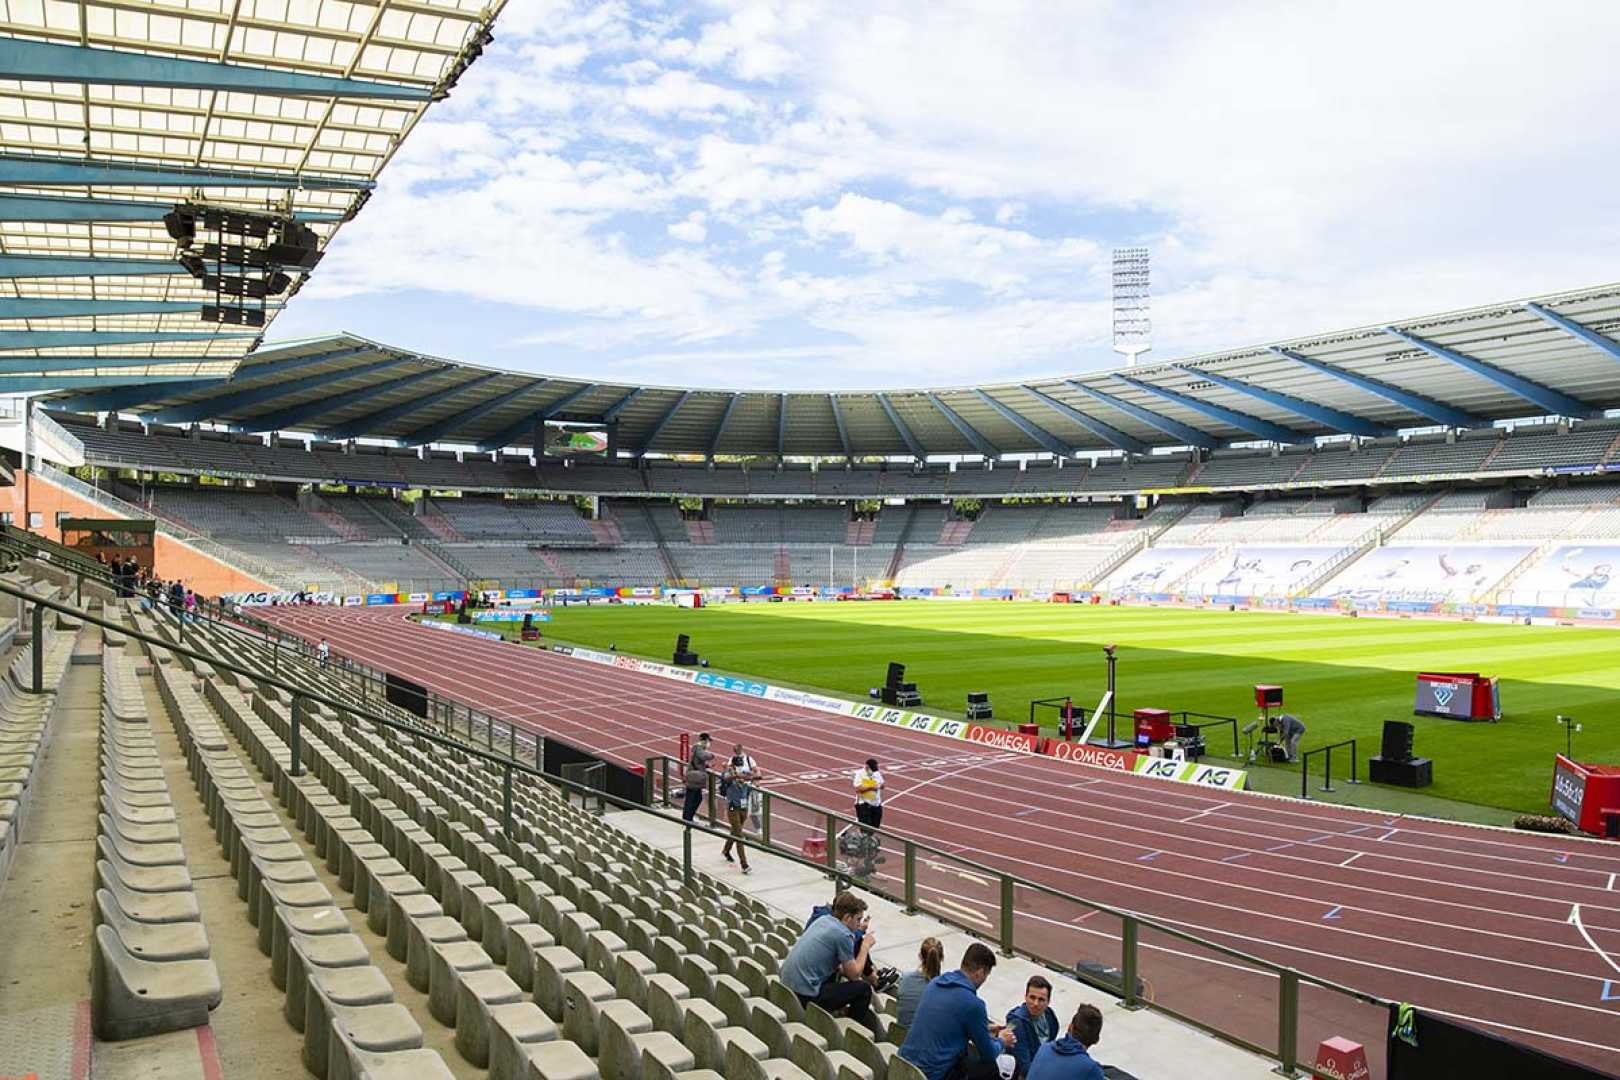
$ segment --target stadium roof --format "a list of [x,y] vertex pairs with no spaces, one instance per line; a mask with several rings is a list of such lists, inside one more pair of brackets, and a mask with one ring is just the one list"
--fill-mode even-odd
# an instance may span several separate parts
[[487,449],[532,446],[536,425],[548,420],[602,423],[613,429],[620,453],[847,457],[1146,451],[1157,446],[1220,446],[1236,442],[1301,442],[1332,435],[1380,436],[1415,427],[1475,427],[1506,419],[1554,415],[1588,419],[1620,404],[1620,284],[1130,368],[983,386],[874,392],[793,393],[631,385],[500,371],[429,357],[347,335],[297,342],[255,352],[226,384],[144,384],[51,395],[46,407],[75,412],[132,411],[151,423],[215,422],[242,431],[302,431],[328,439],[377,438],[409,445],[452,443]]
[[444,95],[489,40],[488,27],[506,0],[78,0],[71,3],[12,1],[0,21],[0,393],[88,387],[118,382],[226,378],[262,331],[202,322],[200,308],[214,297],[181,267],[161,217],[179,201],[292,213],[315,229],[322,247],[364,203],[379,173],[430,103]]

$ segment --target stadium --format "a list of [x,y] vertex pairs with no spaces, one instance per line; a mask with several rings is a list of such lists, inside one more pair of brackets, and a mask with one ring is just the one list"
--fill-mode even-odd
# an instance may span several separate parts
[[[588,69],[534,29],[578,16],[520,0],[216,5],[88,0],[9,8],[0,55],[0,759],[0,1077],[489,1077],[493,1080],[907,1080],[996,1075],[1000,1020],[1040,981],[1056,1025],[1001,1075],[1051,1080],[1067,1042],[1107,1077],[1586,1078],[1620,1076],[1620,666],[1620,283],[1569,287],[1421,313],[1389,291],[1363,324],[1177,351],[1150,345],[1148,249],[1116,248],[1108,277],[1113,350],[1040,369],[974,361],[863,383],[828,359],[807,387],[764,364],[500,358],[474,324],[506,317],[485,295],[443,339],[375,295],[428,305],[387,261],[416,253],[448,277],[478,224],[421,221],[410,200],[466,208],[423,160],[493,170],[482,124],[530,130],[561,73]],[[869,970],[795,989],[820,908],[847,892],[869,914]],[[949,977],[924,968],[920,1005],[894,986],[933,939],[988,1013],[942,1064],[926,1057]],[[1010,201],[969,239],[996,259],[1039,246]],[[761,107],[711,85],[692,105],[643,107],[677,127]],[[372,320],[354,332],[279,334],[317,303]],[[749,232],[713,209],[668,226],[669,244]],[[519,244],[543,185],[488,212]],[[651,144],[653,133],[618,117],[578,137]],[[712,36],[664,40],[658,62],[720,48]],[[695,90],[613,67],[638,94]],[[901,283],[944,320],[955,295]],[[647,50],[586,18],[579,33]],[[1054,244],[1029,265],[1068,274]],[[760,279],[789,290],[775,249]]]

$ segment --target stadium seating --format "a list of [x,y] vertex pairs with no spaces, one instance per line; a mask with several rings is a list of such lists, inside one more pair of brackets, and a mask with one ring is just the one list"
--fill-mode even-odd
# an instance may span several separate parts
[[[236,868],[241,924],[251,924],[285,1022],[303,1035],[303,1064],[318,1076],[451,1076],[470,1066],[495,1078],[682,1077],[887,1077],[896,1046],[798,1003],[775,976],[799,924],[781,922],[760,902],[699,874],[684,887],[679,864],[524,777],[514,785],[511,832],[503,830],[501,776],[467,755],[315,706],[303,713],[300,737],[302,776],[289,771],[290,701],[280,691],[258,692],[238,676],[152,648],[150,670],[221,850]],[[262,646],[203,625],[187,637],[199,652],[253,667],[265,662]],[[283,660],[282,676],[344,699],[354,688],[323,681],[307,664]],[[142,631],[171,639],[172,627],[142,611],[121,614]],[[339,897],[352,897],[356,921],[342,917]]]

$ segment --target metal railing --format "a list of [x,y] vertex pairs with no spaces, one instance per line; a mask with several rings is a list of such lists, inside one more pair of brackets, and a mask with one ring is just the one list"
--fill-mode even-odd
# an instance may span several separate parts
[[[1119,996],[1127,1008],[1151,1008],[1277,1062],[1282,1075],[1318,1074],[1299,1059],[1299,1047],[1336,1034],[1356,1038],[1377,1055],[1389,1004],[1377,997],[1232,948],[1156,919],[1075,895],[954,854],[936,845],[863,827],[858,821],[808,802],[762,789],[757,838],[746,831],[739,840],[747,846],[825,873],[842,887],[845,882],[996,942],[1007,955],[1021,954],[1058,968]],[[644,759],[645,805],[617,797],[591,783],[604,771],[586,766],[578,777],[550,775],[519,757],[516,727],[465,709],[467,740],[458,739],[454,701],[439,705],[438,725],[408,723],[325,688],[130,628],[1,581],[0,593],[34,605],[35,690],[42,690],[43,611],[52,610],[247,680],[253,687],[277,689],[290,696],[289,771],[301,776],[303,719],[315,704],[485,762],[500,771],[503,791],[502,833],[511,837],[513,776],[528,776],[596,801],[599,807],[649,813],[671,821],[672,772],[680,778],[683,764],[663,754]],[[716,826],[713,776],[709,779],[707,824],[684,823],[683,878],[694,881],[694,838],[739,839]],[[902,854],[898,875],[882,858],[883,843]],[[1208,995],[1212,970],[1220,982],[1219,994]],[[543,737],[533,734],[535,761],[540,760]],[[840,860],[840,854],[857,849],[855,864]]]
[[1310,758],[1316,755],[1323,755],[1324,759],[1323,783],[1320,791],[1331,792],[1335,790],[1332,785],[1334,750],[1348,746],[1350,758],[1350,774],[1348,782],[1352,784],[1358,784],[1358,755],[1357,740],[1353,738],[1321,747],[1312,749],[1301,755],[1301,785],[1300,798],[1309,799],[1308,787],[1310,770]]

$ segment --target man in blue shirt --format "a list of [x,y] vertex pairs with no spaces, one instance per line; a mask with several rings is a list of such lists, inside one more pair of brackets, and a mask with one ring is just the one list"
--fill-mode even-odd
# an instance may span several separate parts
[[1032,1060],[1042,1045],[1055,1039],[1058,1034],[1058,1019],[1050,1007],[1052,986],[1044,976],[1035,975],[1027,982],[1024,1002],[1007,1013],[1007,1025],[1016,1035],[1017,1041],[1011,1051],[1016,1063],[1015,1077],[1026,1077]]
[[1043,1046],[1035,1056],[1027,1080],[1105,1080],[1104,1068],[1089,1056],[1089,1048],[1099,1042],[1103,1019],[1099,1009],[1088,1004],[1078,1008],[1064,1037]]
[[[999,1080],[1000,1073],[994,1061],[1005,1051],[1010,1051],[1017,1042],[1015,1032],[1001,1025],[991,1027],[984,1002],[978,996],[978,990],[996,965],[995,954],[985,945],[976,941],[966,950],[959,970],[943,974],[927,985],[898,1056],[919,1068],[928,1080]],[[970,1045],[978,1050],[978,1060],[970,1063],[967,1052]]]
[[[870,1009],[873,988],[862,976],[875,939],[866,910],[866,902],[846,891],[835,896],[830,914],[815,919],[797,941],[781,965],[779,977],[803,1004],[815,1003],[835,1015],[846,1010],[849,1017],[876,1031],[876,1022]],[[861,932],[859,946],[855,943],[857,930]]]

